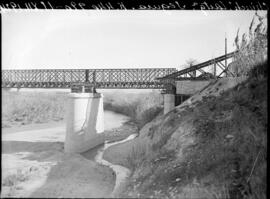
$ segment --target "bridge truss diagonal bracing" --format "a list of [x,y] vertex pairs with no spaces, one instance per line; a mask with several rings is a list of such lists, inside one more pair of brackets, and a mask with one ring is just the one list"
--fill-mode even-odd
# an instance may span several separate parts
[[175,68],[139,68],[137,69],[54,69],[32,70],[2,70],[2,88],[70,88],[74,84],[83,84],[87,85],[92,84],[97,88],[108,89],[163,89],[163,84],[155,78],[162,77],[173,73],[177,71]]
[[234,77],[235,76],[233,63],[235,55],[239,52],[235,51],[225,55],[220,56],[198,64],[192,66],[176,72],[157,79],[164,83],[172,83],[177,80],[202,80],[212,78],[219,78],[223,76],[230,76]]

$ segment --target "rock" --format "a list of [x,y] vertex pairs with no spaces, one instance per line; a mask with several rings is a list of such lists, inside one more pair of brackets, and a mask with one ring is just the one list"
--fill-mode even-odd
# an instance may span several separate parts
[[174,181],[178,182],[182,179],[178,178],[175,178],[177,179]]
[[231,139],[235,137],[234,136],[229,134],[228,135],[227,134],[225,138],[227,139]]
[[16,186],[16,188],[15,186],[16,190],[22,190],[24,188],[21,186]]

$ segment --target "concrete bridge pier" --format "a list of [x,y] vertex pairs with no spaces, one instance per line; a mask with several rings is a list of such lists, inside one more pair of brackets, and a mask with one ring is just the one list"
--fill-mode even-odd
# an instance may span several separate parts
[[104,117],[103,102],[103,98],[102,94],[94,92],[90,93],[81,92],[79,93],[70,93],[67,105],[68,109],[66,117],[66,135],[64,148],[66,153],[80,153],[88,150],[96,146],[101,144],[105,142],[104,131]]
[[173,108],[174,110],[175,104],[175,94],[169,93],[165,93],[164,96],[164,114],[166,114],[172,110]]

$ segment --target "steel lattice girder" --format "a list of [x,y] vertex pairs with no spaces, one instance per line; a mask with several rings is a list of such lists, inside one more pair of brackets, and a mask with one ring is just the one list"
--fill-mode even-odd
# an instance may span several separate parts
[[161,77],[176,72],[176,68],[143,68],[139,69],[73,69],[59,70],[55,69],[47,70],[2,70],[2,88],[10,88],[14,87],[21,88],[68,88],[74,83],[83,83],[94,84],[98,88],[132,88],[149,89],[147,88],[159,89],[163,88],[163,84],[156,80],[157,77]]

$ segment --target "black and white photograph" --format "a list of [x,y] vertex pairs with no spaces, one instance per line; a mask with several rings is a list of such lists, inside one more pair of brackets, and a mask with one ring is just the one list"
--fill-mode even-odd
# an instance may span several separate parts
[[[176,199],[267,199],[267,119],[268,43],[267,10],[170,10],[138,9],[111,9],[109,4],[99,4],[93,9],[13,9],[2,7],[1,12],[2,55],[1,64],[2,87],[1,92],[2,107],[1,120],[2,125],[1,142],[1,198],[153,198]],[[169,6],[179,7],[176,1]]]

